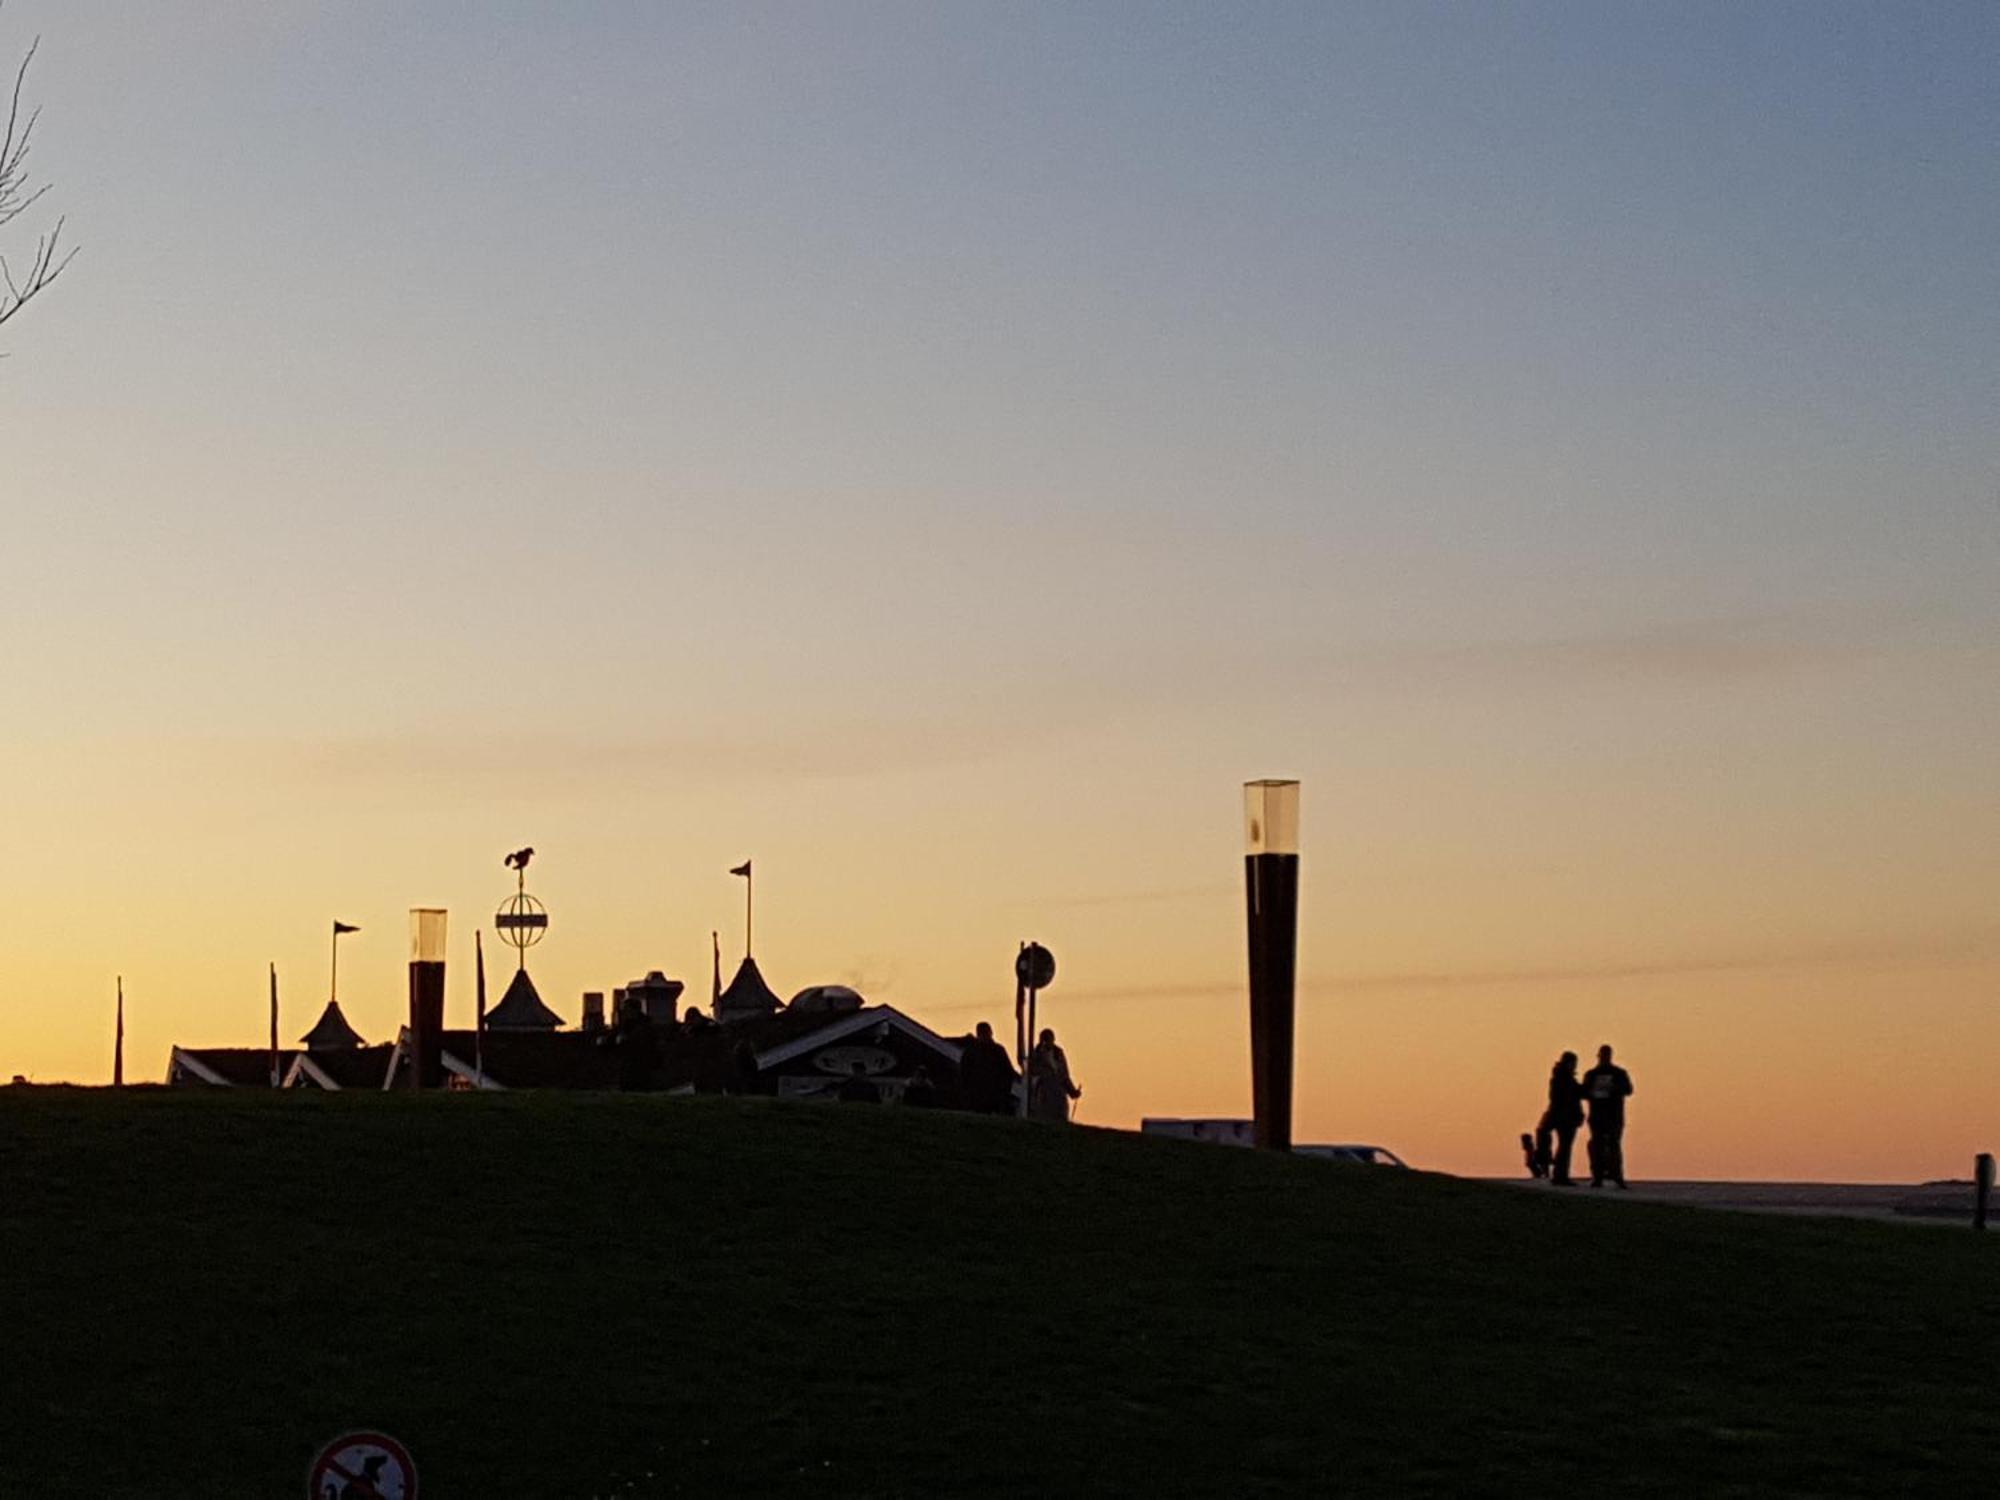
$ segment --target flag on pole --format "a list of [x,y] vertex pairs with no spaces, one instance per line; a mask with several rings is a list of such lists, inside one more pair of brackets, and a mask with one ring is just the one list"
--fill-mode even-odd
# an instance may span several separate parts
[[752,934],[753,930],[753,909],[754,881],[752,877],[752,861],[746,860],[743,864],[730,870],[731,874],[746,879],[745,959],[748,961],[753,950]]
[[125,1031],[122,986],[122,976],[117,977],[117,996],[113,1086],[120,1089],[123,1085],[123,1047]]
[[274,962],[269,969],[270,998],[270,1034],[269,1038],[270,1060],[270,1086],[275,1089],[280,1086],[279,1008],[278,984]]
[[336,935],[359,932],[359,926],[346,924],[336,919],[333,923],[333,931]]

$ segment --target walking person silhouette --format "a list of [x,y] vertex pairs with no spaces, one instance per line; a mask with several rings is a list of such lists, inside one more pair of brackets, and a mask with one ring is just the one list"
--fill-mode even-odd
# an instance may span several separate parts
[[1582,1091],[1589,1104],[1590,1134],[1588,1148],[1591,1171],[1591,1186],[1598,1189],[1607,1179],[1623,1190],[1626,1186],[1622,1143],[1625,1124],[1625,1100],[1635,1092],[1629,1073],[1613,1062],[1613,1048],[1608,1044],[1599,1047],[1597,1064],[1582,1078]]

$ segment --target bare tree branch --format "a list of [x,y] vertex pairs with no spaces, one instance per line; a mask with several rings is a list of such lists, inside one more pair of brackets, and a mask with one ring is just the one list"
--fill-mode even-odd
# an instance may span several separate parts
[[[39,46],[39,36],[29,46],[17,70],[8,101],[4,134],[0,136],[0,229],[6,226],[40,200],[52,184],[31,185],[28,170],[28,156],[40,110],[32,107],[23,117],[22,106],[26,78]],[[65,220],[59,217],[51,230],[38,236],[19,276],[4,254],[0,255],[0,322],[4,324],[60,276],[76,253],[76,246],[65,250],[61,243]]]

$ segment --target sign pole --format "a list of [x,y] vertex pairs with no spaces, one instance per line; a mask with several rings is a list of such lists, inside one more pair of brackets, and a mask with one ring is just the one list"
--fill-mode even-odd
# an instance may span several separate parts
[[1021,1117],[1026,1120],[1031,1114],[1033,1049],[1035,1044],[1039,990],[1052,982],[1055,974],[1055,961],[1052,954],[1037,942],[1023,943],[1016,962],[1017,993],[1016,997],[1017,1051],[1021,1065],[1022,1083]]
[[1024,941],[1019,948],[1016,966],[1016,988],[1014,1012],[1016,1023],[1016,1060],[1022,1079],[1022,1098],[1018,1113],[1021,1118],[1026,1119],[1028,1063],[1026,1020],[1027,1000],[1026,965],[1025,957],[1027,945]]
[[487,997],[485,968],[483,958],[483,943],[480,930],[475,929],[476,978],[475,1087],[484,1087],[483,1046],[486,1025]]

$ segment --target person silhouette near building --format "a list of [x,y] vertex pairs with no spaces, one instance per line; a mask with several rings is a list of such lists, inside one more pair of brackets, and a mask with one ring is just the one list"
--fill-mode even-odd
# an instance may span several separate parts
[[1072,1080],[1064,1051],[1057,1043],[1053,1030],[1044,1028],[1030,1057],[1029,1078],[1029,1114],[1033,1118],[1067,1123],[1071,1101],[1080,1097],[1082,1091]]
[[1601,1187],[1607,1179],[1623,1190],[1626,1186],[1622,1143],[1625,1125],[1625,1102],[1635,1091],[1628,1072],[1613,1062],[1613,1048],[1607,1044],[1599,1047],[1597,1064],[1582,1077],[1582,1091],[1589,1104],[1589,1154],[1592,1188]]
[[939,1102],[936,1087],[927,1066],[919,1064],[913,1071],[902,1091],[900,1102],[906,1106],[916,1108],[934,1108]]
[[842,1082],[837,1092],[838,1102],[874,1104],[880,1103],[880,1094],[875,1084],[870,1081],[863,1063],[857,1061],[851,1064],[849,1076]]
[[747,1041],[738,1041],[732,1049],[726,1092],[736,1095],[749,1095],[761,1092],[759,1085],[759,1072],[756,1049]]
[[652,1022],[636,1004],[628,1004],[621,1015],[616,1037],[618,1086],[621,1091],[642,1092],[653,1090],[661,1059],[659,1042]]
[[960,1081],[968,1109],[978,1113],[1013,1114],[1013,1088],[1018,1075],[1004,1048],[994,1040],[990,1023],[982,1021],[977,1025],[974,1036],[963,1045],[960,1061]]
[[1571,1168],[1574,1139],[1584,1121],[1583,1088],[1577,1076],[1578,1057],[1574,1052],[1564,1051],[1553,1067],[1548,1088],[1548,1105],[1538,1134],[1536,1158],[1546,1166],[1551,1184],[1559,1186],[1575,1186]]

